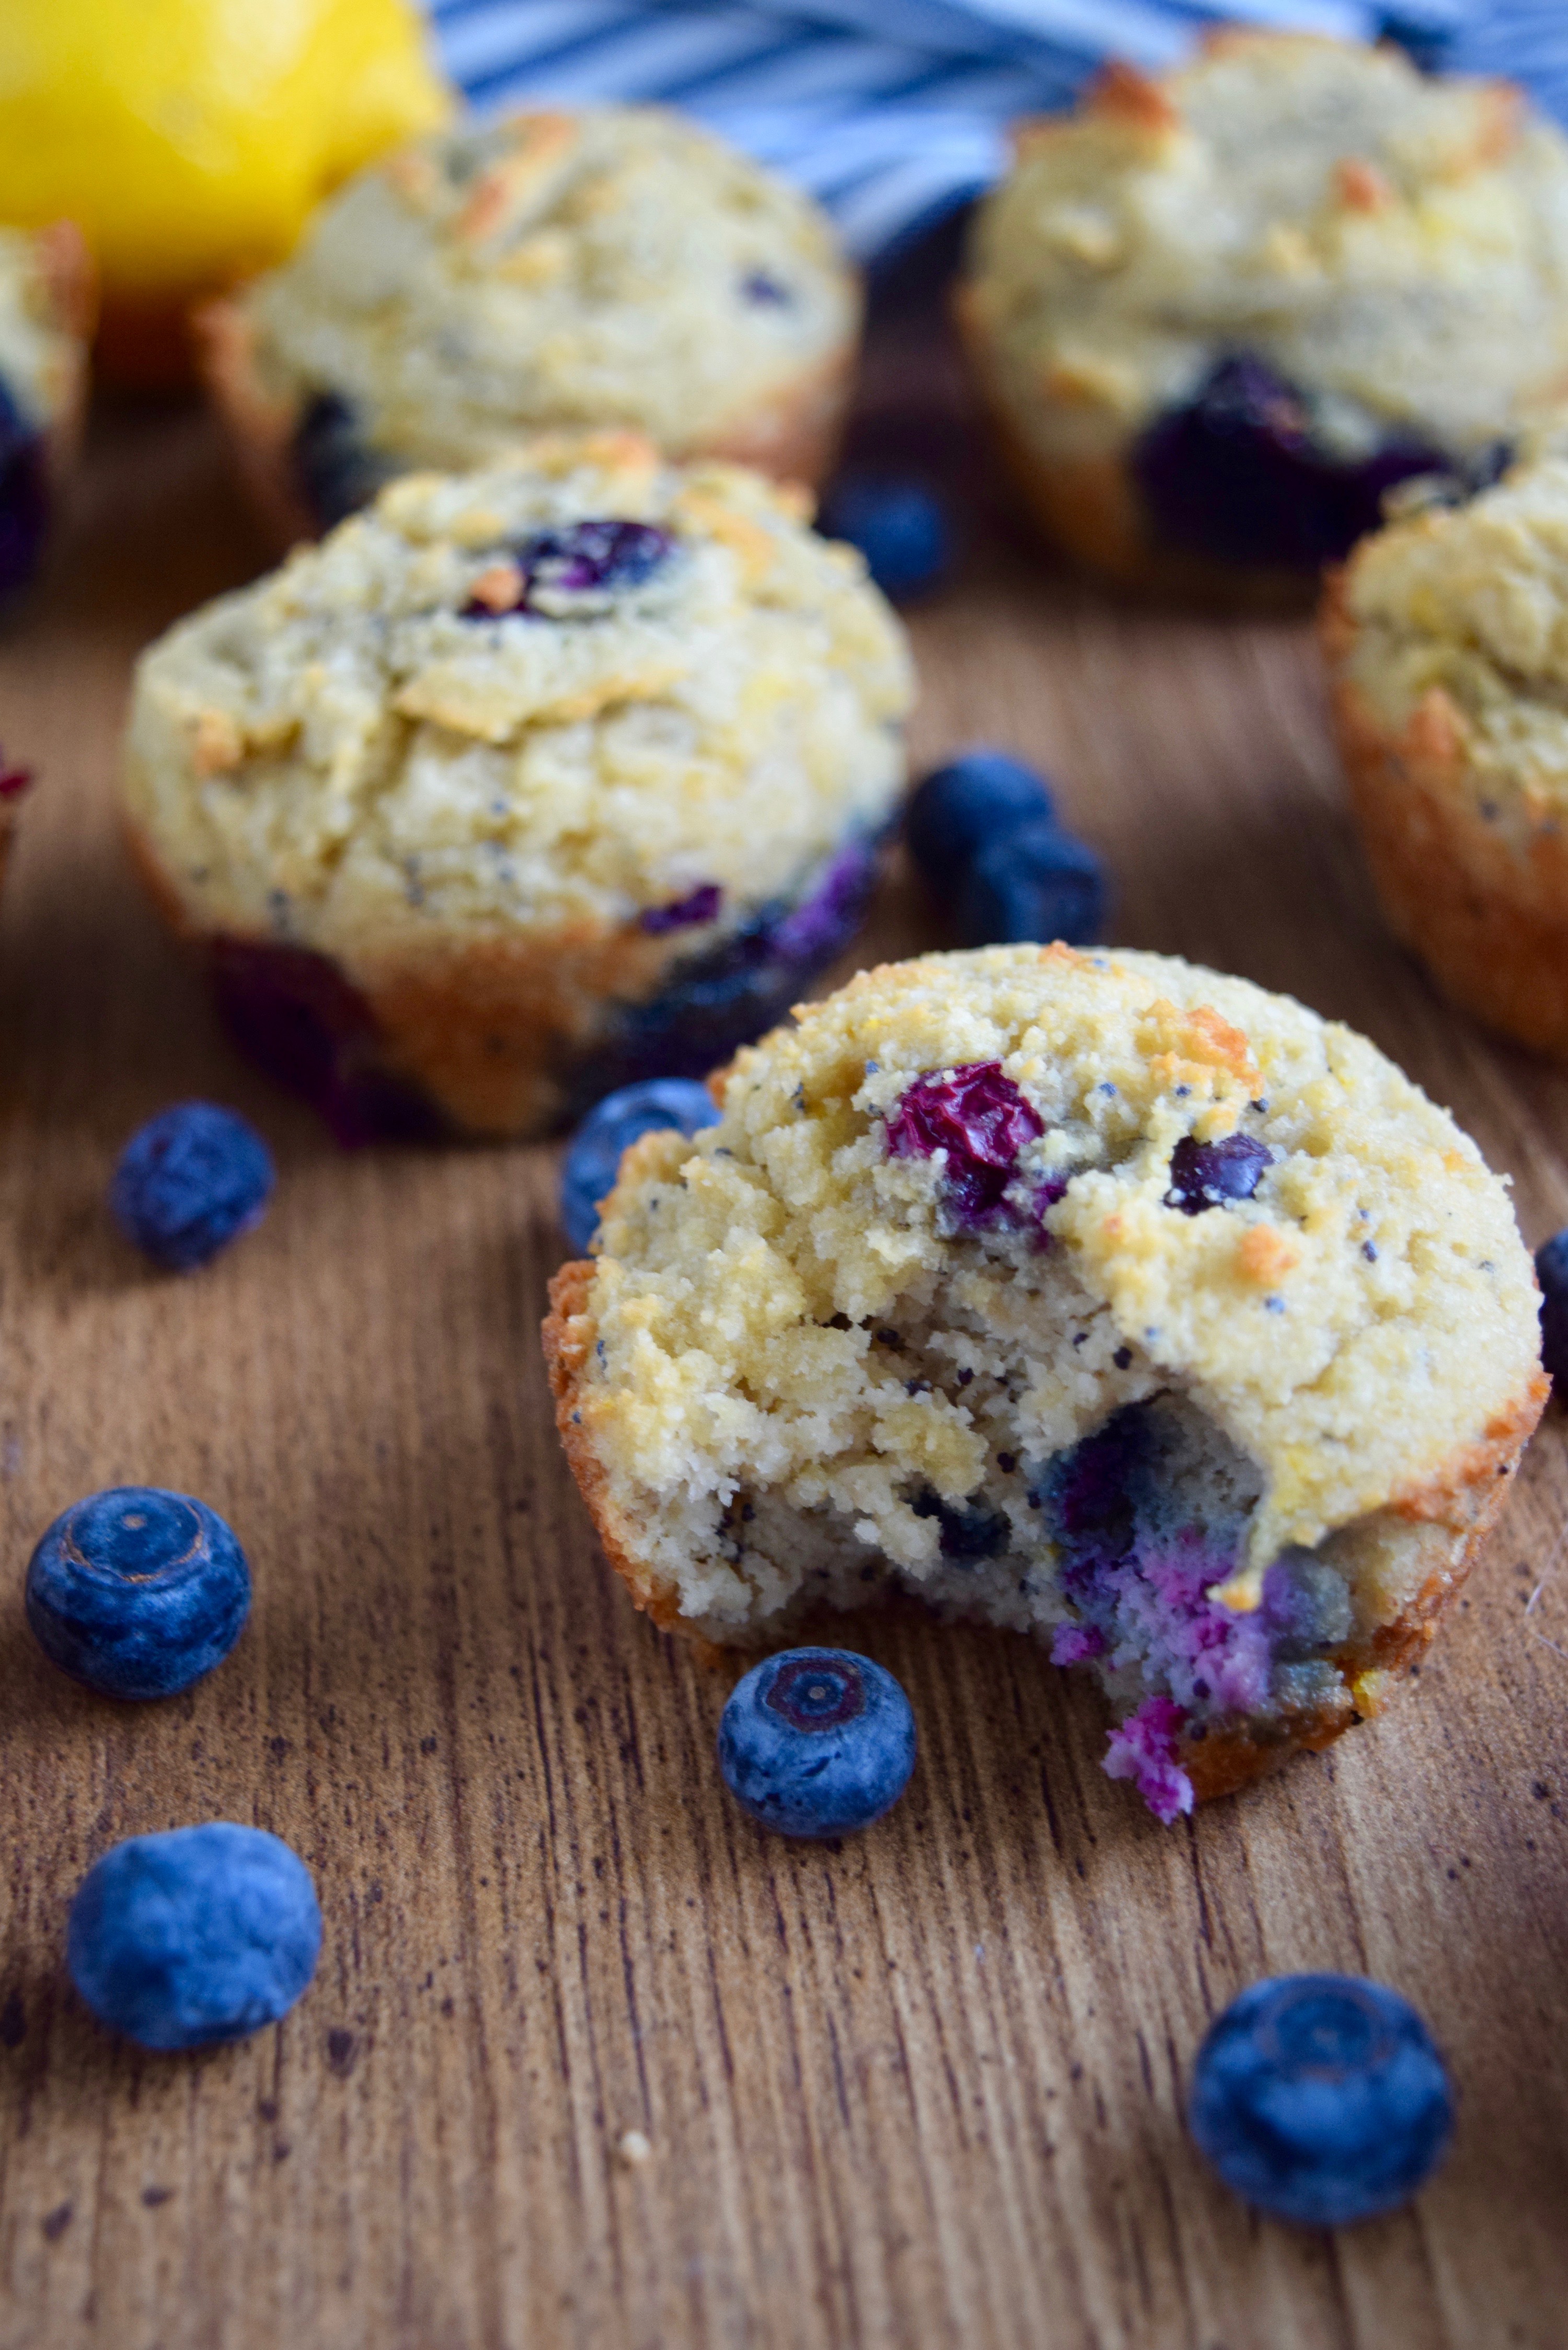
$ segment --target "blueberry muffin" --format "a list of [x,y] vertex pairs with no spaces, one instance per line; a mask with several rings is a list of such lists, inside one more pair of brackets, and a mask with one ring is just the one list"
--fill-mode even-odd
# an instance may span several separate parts
[[41,557],[54,496],[78,440],[86,390],[87,346],[93,307],[91,276],[84,247],[76,230],[63,222],[38,232],[0,228],[0,603],[31,581]]
[[395,473],[417,467],[459,470],[490,462],[518,436],[551,428],[636,427],[676,457],[721,456],[813,484],[824,474],[836,442],[858,333],[860,293],[826,218],[806,197],[701,129],[659,109],[533,112],[442,131],[363,172],[325,205],[296,255],[202,321],[208,380],[232,427],[249,479],[275,528],[296,537],[335,524]]
[[1403,54],[1309,36],[1223,32],[1182,68],[1156,80],[1113,68],[1071,116],[1025,126],[1012,174],[980,213],[959,315],[974,368],[1020,487],[1045,530],[1085,564],[1126,584],[1248,601],[1292,601],[1379,520],[1383,497],[1397,483],[1434,474],[1469,489],[1496,477],[1525,421],[1568,388],[1568,140],[1505,83],[1424,77]]
[[1568,1060],[1568,445],[1542,452],[1465,505],[1409,513],[1365,542],[1325,595],[1324,619],[1335,726],[1366,854],[1390,924],[1454,1000],[1523,1044]]
[[904,637],[856,555],[804,526],[807,494],[720,462],[675,468],[638,435],[546,438],[468,476],[410,475],[275,574],[187,618],[142,656],[133,693],[125,789],[131,843],[157,898],[178,930],[202,945],[241,1042],[319,1103],[345,1140],[383,1129],[537,1134],[636,1076],[703,1073],[775,1019],[857,928],[901,788],[910,674]]
[[655,1620],[722,1644],[779,1640],[810,1602],[849,1607],[906,1586],[946,1610],[1042,1636],[1056,1661],[1094,1670],[1116,1716],[1105,1763],[1167,1820],[1377,1711],[1391,1675],[1428,1641],[1494,1518],[1543,1400],[1535,1281],[1502,1185],[1452,1122],[1360,1036],[1246,983],[1147,953],[1079,952],[1058,943],[935,955],[866,973],[742,1055],[712,1086],[723,1115],[702,1133],[652,1133],[628,1151],[601,1222],[601,1253],[559,1274],[545,1335],[565,1448],[611,1560]]

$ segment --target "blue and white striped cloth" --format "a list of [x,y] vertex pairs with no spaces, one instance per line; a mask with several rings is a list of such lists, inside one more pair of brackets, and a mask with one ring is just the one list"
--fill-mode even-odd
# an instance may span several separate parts
[[1358,0],[429,0],[446,70],[482,110],[532,100],[658,99],[684,109],[809,188],[834,213],[849,248],[863,259],[883,255],[989,185],[1002,165],[1009,120],[1065,105],[1107,55],[1156,69],[1178,59],[1206,26],[1226,19],[1366,37],[1391,28],[1428,61],[1517,76],[1568,117],[1568,0],[1404,0],[1386,7]]

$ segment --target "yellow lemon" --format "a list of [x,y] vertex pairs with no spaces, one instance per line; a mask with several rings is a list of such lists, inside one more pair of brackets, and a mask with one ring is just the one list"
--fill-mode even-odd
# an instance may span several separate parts
[[134,373],[164,373],[186,304],[196,296],[280,258],[292,247],[309,212],[330,187],[380,151],[443,120],[452,101],[428,57],[422,26],[409,0],[0,0],[0,220],[31,224],[66,216],[80,224],[100,268],[109,351]]

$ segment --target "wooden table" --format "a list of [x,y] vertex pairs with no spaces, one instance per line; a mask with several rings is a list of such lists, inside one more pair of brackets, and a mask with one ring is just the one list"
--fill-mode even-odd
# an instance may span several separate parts
[[[1270,1783],[1166,1831],[1102,1774],[1103,1708],[1024,1639],[889,1614],[854,1631],[909,1687],[923,1747],[909,1796],[883,1826],[835,1852],[764,1839],[727,1802],[711,1752],[728,1686],[635,1615],[599,1558],[551,1430],[536,1333],[558,1237],[554,1149],[337,1154],[310,1117],[239,1065],[138,896],[115,839],[110,795],[130,657],[157,628],[262,562],[199,416],[155,410],[100,422],[72,536],[52,583],[0,642],[0,736],[40,769],[0,927],[0,1700],[5,1726],[0,2015],[0,2344],[4,2350],[520,2350],[520,2345],[1182,2345],[1182,2350],[1515,2350],[1568,2337],[1568,1471],[1561,1416],[1549,1415],[1470,1599],[1388,1715]],[[1118,937],[1239,971],[1367,1029],[1509,1170],[1530,1240],[1568,1219],[1568,1084],[1449,1014],[1384,935],[1346,824],[1305,630],[1151,616],[1111,605],[983,529],[957,587],[912,619],[925,681],[916,756],[986,736],[1043,761],[1119,877]],[[1449,2053],[1463,2104],[1452,2160],[1414,2210],[1331,2240],[1257,2222],[1205,2174],[1179,2121],[1189,2063],[1209,2016],[1259,1973],[1304,1966],[1370,1970],[1416,1999]],[[100,2034],[62,1979],[63,1920],[83,1868],[116,1837],[210,1816],[254,1820],[290,1839],[317,1872],[327,1937],[315,1988],[279,2029],[197,2060],[147,2057]],[[21,1575],[37,1532],[71,1498],[129,1479],[196,1491],[232,1519],[255,1567],[254,1620],[232,1659],[186,1697],[143,1708],[99,1702],[47,1667],[24,1627]],[[102,1194],[116,1146],[155,1107],[195,1092],[237,1103],[275,1144],[282,1181],[264,1227],[196,1279],[156,1277],[108,1229]],[[931,933],[896,876],[873,942],[895,952]]]

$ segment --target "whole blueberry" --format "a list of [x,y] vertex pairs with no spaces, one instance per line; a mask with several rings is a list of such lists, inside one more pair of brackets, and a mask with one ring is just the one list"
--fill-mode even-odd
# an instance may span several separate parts
[[101,1492],[74,1504],[51,1524],[31,1555],[26,1581],[26,1607],[30,1628],[53,1664],[103,1695],[133,1700],[158,1698],[183,1690],[218,1664],[231,1651],[250,1613],[251,1578],[245,1556],[224,1520],[192,1496],[130,1485]]
[[1453,2126],[1453,2095],[1441,2057],[1421,2017],[1399,1993],[1362,1978],[1309,1973],[1264,1981],[1245,1991],[1210,2028],[1195,2064],[1189,2119],[1194,2138],[1226,2184],[1244,2199],[1282,2219],[1314,2228],[1343,2226],[1397,2208],[1420,2187],[1446,2151]]
[[648,1131],[674,1128],[690,1137],[718,1121],[719,1113],[706,1087],[695,1079],[657,1078],[628,1085],[605,1097],[588,1114],[571,1139],[563,1165],[560,1197],[561,1220],[572,1248],[580,1253],[589,1246],[598,1224],[598,1204],[614,1187],[622,1154],[632,1143]]
[[1251,1135],[1233,1134],[1205,1143],[1187,1135],[1173,1147],[1169,1165],[1171,1183],[1164,1202],[1190,1217],[1229,1201],[1251,1199],[1265,1169],[1272,1164],[1273,1153]]
[[990,840],[1054,816],[1054,809],[1047,784],[1031,767],[1000,752],[980,745],[926,775],[910,796],[905,817],[906,840],[923,881],[943,903],[952,898],[971,858]]
[[48,515],[48,494],[43,438],[22,412],[5,380],[0,380],[0,599],[5,599],[30,582],[41,558]]
[[818,526],[826,536],[848,542],[862,553],[875,585],[894,602],[910,598],[934,587],[950,565],[953,538],[946,509],[935,494],[916,479],[865,473],[848,473],[839,477],[824,502]]
[[846,1651],[809,1648],[777,1654],[751,1669],[732,1692],[721,1721],[717,1751],[723,1781],[745,1810],[762,1825],[789,1836],[835,1837],[867,1826],[886,1813],[905,1789],[916,1760],[916,1729],[909,1704],[897,1679],[869,1659]]
[[319,527],[327,530],[369,503],[396,471],[390,461],[373,452],[363,440],[360,421],[354,406],[336,393],[319,393],[311,399],[301,413],[293,436],[292,454],[297,480]]
[[1535,1265],[1542,1294],[1541,1321],[1542,1365],[1561,1392],[1568,1392],[1568,1229],[1551,1237],[1535,1253]]
[[188,1271],[202,1265],[260,1220],[276,1180],[272,1156],[260,1134],[240,1115],[213,1103],[192,1101],[171,1106],[140,1128],[125,1147],[115,1168],[109,1196],[111,1212],[126,1237],[167,1270]]
[[963,876],[954,911],[961,941],[969,946],[1060,940],[1071,945],[1085,945],[1103,936],[1106,909],[1106,888],[1102,862],[1093,850],[1046,818],[995,834],[978,849]]
[[166,2052],[239,2039],[282,2017],[298,2000],[314,1975],[321,1941],[321,1916],[310,1871],[286,1844],[265,1831],[234,1823],[216,1822],[130,1838],[114,1846],[88,1871],[72,1905],[67,1929],[67,1966],[75,1986],[99,2022],[149,2048]]

